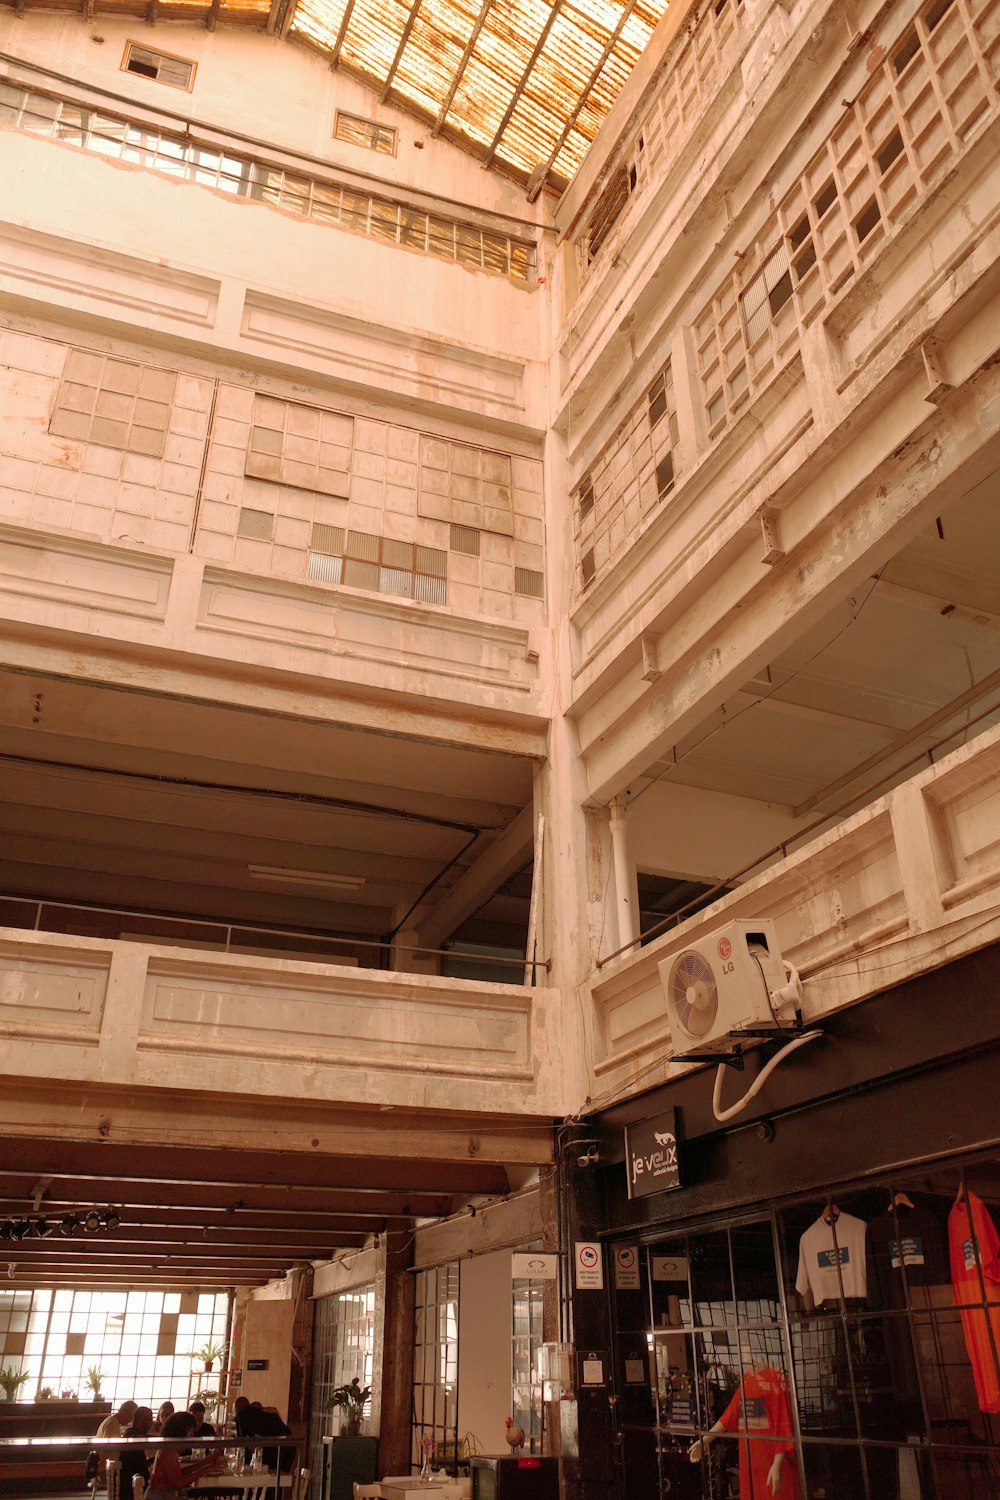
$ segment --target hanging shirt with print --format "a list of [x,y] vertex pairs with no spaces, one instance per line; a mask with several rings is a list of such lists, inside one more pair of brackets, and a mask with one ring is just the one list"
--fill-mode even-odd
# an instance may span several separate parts
[[782,1500],[800,1500],[801,1494],[787,1385],[784,1376],[771,1366],[745,1375],[740,1387],[718,1422],[728,1432],[741,1434],[739,1466],[740,1482],[740,1500],[771,1500],[772,1493],[767,1484],[767,1476],[778,1453],[787,1455],[781,1468],[780,1483],[775,1494]]
[[842,1211],[831,1223],[821,1215],[801,1237],[798,1269],[795,1286],[801,1296],[810,1291],[816,1307],[828,1300],[838,1300],[842,1293],[845,1298],[864,1298],[866,1294],[866,1222]]
[[1000,1352],[1000,1237],[981,1199],[970,1191],[964,1201],[954,1203],[949,1215],[949,1240],[952,1282],[955,1300],[961,1309],[960,1315],[980,1408],[985,1413],[1000,1414],[1000,1381],[997,1362]]

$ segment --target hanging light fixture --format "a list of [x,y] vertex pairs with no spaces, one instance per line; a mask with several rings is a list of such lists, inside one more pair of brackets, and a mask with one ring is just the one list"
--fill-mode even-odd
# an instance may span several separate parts
[[20,1240],[24,1238],[29,1234],[31,1226],[27,1219],[21,1219],[13,1222],[12,1230],[14,1239]]
[[83,1228],[86,1233],[97,1233],[101,1227],[101,1213],[95,1208],[93,1208],[85,1214],[83,1221]]
[[110,1231],[114,1231],[120,1226],[121,1220],[121,1216],[116,1208],[109,1206],[102,1216],[102,1221],[105,1228]]
[[79,1218],[75,1215],[68,1215],[59,1223],[59,1234],[65,1237],[69,1237],[75,1234],[79,1230],[80,1226]]

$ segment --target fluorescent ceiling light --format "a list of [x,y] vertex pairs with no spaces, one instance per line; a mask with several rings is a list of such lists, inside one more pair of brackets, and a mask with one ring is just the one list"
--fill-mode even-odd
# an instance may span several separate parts
[[320,889],[339,890],[359,890],[365,883],[365,877],[356,875],[344,875],[313,871],[253,864],[249,864],[247,868],[251,878],[268,883],[304,886]]

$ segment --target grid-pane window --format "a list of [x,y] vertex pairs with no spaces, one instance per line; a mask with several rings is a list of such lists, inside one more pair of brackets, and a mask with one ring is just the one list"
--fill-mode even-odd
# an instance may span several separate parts
[[66,1392],[88,1399],[87,1374],[92,1368],[102,1372],[101,1396],[115,1407],[128,1397],[155,1408],[169,1398],[182,1410],[191,1398],[192,1351],[208,1342],[225,1342],[228,1298],[225,1293],[138,1290],[124,1291],[69,1289],[26,1289],[0,1291],[0,1365],[28,1372],[29,1379],[22,1388],[23,1399],[31,1399],[47,1385],[57,1397]]
[[413,1411],[411,1459],[418,1469],[424,1457],[424,1443],[433,1444],[435,1454],[457,1453],[459,1267],[456,1262],[418,1272],[415,1285]]
[[777,209],[693,323],[702,397],[710,438],[720,434],[794,355],[803,333],[850,283],[865,274],[889,237],[924,208],[927,198],[955,171],[958,160],[1000,111],[997,98],[996,0],[927,0],[899,38],[872,51],[867,76],[814,157],[780,200]]
[[[526,284],[536,280],[536,245],[492,228],[431,215],[412,205],[217,148],[198,145],[180,135],[130,123],[127,118],[86,109],[75,102],[0,83],[0,119],[31,133],[54,137],[72,145],[200,185],[255,200],[301,216],[437,256]],[[176,78],[143,62],[131,71],[181,86]],[[384,127],[374,127],[379,133],[375,150],[384,150]]]
[[522,1427],[526,1436],[525,1451],[540,1454],[542,1438],[542,1384],[538,1369],[538,1354],[543,1338],[543,1283],[524,1279],[514,1279],[512,1289],[512,1414],[514,1425]]
[[678,422],[671,364],[667,361],[583,475],[575,491],[577,554],[580,560],[581,586],[585,588],[636,540],[652,514],[674,489]]
[[363,1388],[372,1384],[374,1352],[375,1285],[367,1285],[320,1299],[315,1306],[313,1333],[313,1359],[309,1439],[311,1472],[315,1477],[314,1493],[318,1493],[319,1477],[323,1471],[322,1437],[337,1435],[346,1419],[342,1410],[329,1411],[330,1396],[335,1389],[356,1377]]

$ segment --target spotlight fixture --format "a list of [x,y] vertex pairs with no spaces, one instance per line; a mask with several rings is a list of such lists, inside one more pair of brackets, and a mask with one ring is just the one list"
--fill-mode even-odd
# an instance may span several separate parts
[[80,1223],[79,1218],[75,1215],[69,1215],[62,1220],[59,1225],[59,1234],[65,1237],[69,1237],[75,1234],[80,1227]]
[[109,1206],[102,1216],[102,1220],[104,1228],[110,1231],[116,1230],[121,1224],[121,1214],[113,1207]]
[[83,1228],[86,1233],[97,1233],[101,1227],[101,1214],[95,1207],[86,1213],[83,1220]]
[[31,1226],[27,1219],[14,1220],[12,1227],[13,1237],[18,1240],[21,1240],[29,1234]]
[[14,1238],[12,1221],[7,1220],[0,1223],[0,1239],[7,1240]]
[[35,1235],[40,1238],[48,1236],[55,1232],[57,1226],[55,1221],[47,1219],[43,1217],[37,1217],[32,1222],[32,1227]]

